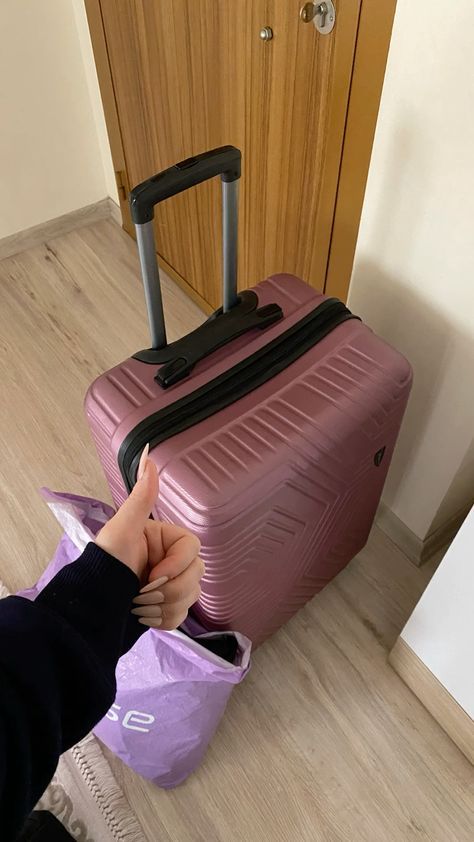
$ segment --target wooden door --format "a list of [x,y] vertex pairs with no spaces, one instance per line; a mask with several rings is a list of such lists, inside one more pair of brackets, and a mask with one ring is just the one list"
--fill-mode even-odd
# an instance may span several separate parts
[[[243,152],[240,210],[239,286],[244,289],[271,273],[283,271],[296,273],[318,288],[324,288],[359,14],[360,0],[338,0],[336,26],[330,35],[320,35],[312,24],[303,24],[299,15],[301,0],[100,0],[100,4],[129,184],[134,185],[155,172],[205,149],[231,142]],[[170,199],[156,210],[157,249],[164,263],[213,308],[220,304],[221,263],[220,186],[216,180]],[[272,28],[273,38],[265,43],[258,35],[264,25]]]

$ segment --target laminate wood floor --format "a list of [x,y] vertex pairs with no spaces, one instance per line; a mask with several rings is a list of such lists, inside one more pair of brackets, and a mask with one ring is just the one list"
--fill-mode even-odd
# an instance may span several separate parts
[[[417,570],[376,527],[367,546],[345,571],[270,641],[256,651],[250,676],[234,693],[223,722],[201,769],[185,784],[173,792],[159,791],[109,755],[114,769],[151,842],[360,842],[404,842],[410,840],[473,842],[474,785],[471,765],[387,664],[387,655],[433,571],[434,562]],[[1,370],[0,431],[0,577],[12,591],[35,581],[51,555],[60,532],[37,493],[40,485],[110,499],[82,413],[83,394],[93,377],[149,342],[134,242],[111,221],[102,221],[0,262],[0,350]],[[164,295],[171,339],[200,323],[203,314],[171,281],[165,280]]]

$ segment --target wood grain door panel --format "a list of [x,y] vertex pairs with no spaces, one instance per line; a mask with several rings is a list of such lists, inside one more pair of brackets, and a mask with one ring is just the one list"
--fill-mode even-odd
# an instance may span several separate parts
[[[273,272],[286,271],[297,273],[316,286],[324,285],[357,27],[360,0],[338,0],[337,23],[331,36],[320,36],[312,24],[303,24],[299,18],[300,0],[114,0],[100,0],[125,155],[129,183],[133,185],[157,171],[191,155],[228,142],[237,145],[243,152],[240,211],[239,286],[247,287]],[[221,262],[220,185],[217,180],[170,199],[156,210],[157,251],[212,307],[220,304]],[[275,37],[269,42],[259,40],[261,26],[271,26]]]

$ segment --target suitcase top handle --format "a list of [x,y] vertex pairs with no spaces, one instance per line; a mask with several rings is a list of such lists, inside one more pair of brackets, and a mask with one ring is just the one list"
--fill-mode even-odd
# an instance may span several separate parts
[[237,285],[238,182],[241,172],[241,153],[235,146],[224,146],[187,159],[155,175],[133,188],[129,199],[132,219],[136,226],[137,241],[148,313],[153,349],[163,348],[167,345],[153,223],[155,204],[220,174],[222,180],[223,200],[223,311],[227,312],[238,303]]
[[153,176],[136,186],[130,193],[130,206],[132,219],[135,225],[151,221],[154,217],[154,206],[159,203],[189,188],[219,175],[224,183],[230,183],[239,179],[241,174],[241,152],[233,146],[224,146],[187,159]]

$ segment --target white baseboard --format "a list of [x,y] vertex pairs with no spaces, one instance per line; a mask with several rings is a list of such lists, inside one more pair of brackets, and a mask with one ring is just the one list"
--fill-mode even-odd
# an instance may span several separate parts
[[403,552],[407,557],[417,565],[420,565],[420,561],[423,547],[423,541],[403,523],[385,503],[381,502],[378,509],[376,519],[377,524],[385,533]]
[[392,666],[412,691],[420,700],[434,718],[474,765],[474,722],[468,714],[450,694],[435,676],[401,637],[399,636],[388,658]]
[[406,526],[385,503],[381,502],[376,517],[377,524],[385,533],[403,552],[415,565],[420,566],[433,556],[436,552],[449,544],[458,530],[471,508],[471,503],[458,512],[444,524],[435,531],[422,539]]
[[116,203],[108,197],[93,204],[73,211],[25,230],[16,233],[0,240],[0,260],[7,258],[59,236],[66,234],[75,229],[109,218],[122,225],[122,221],[120,209]]
[[121,228],[123,224],[121,209],[120,207],[112,198],[108,197],[107,200],[109,204],[109,208],[110,216]]

